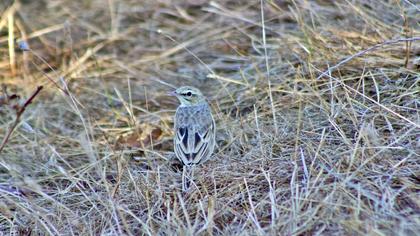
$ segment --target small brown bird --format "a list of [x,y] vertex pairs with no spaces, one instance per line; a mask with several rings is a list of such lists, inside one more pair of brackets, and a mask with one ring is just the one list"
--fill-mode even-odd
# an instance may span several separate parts
[[182,182],[183,190],[186,191],[189,187],[192,179],[193,167],[198,164],[202,163],[208,159],[214,151],[215,143],[215,130],[216,132],[215,122],[212,115],[211,110],[205,98],[199,89],[189,86],[183,86],[171,93],[178,98],[181,104],[179,106],[176,111],[174,123],[174,129],[175,133],[174,140],[174,149],[176,156],[184,165],[183,172],[183,178]]

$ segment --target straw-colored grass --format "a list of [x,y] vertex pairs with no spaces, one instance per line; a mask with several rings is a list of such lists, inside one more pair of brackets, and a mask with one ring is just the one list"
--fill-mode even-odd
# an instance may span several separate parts
[[[72,1],[68,0],[18,1],[9,0],[0,2],[0,85],[0,141],[5,140],[0,155],[0,235],[359,235],[415,235],[420,231],[420,8],[417,0],[368,1],[298,0],[284,1],[249,1],[161,0],[157,1],[101,0]],[[217,124],[217,150],[211,159],[195,169],[195,186],[188,192],[181,192],[181,172],[172,150],[172,118],[178,102],[166,92],[181,85],[192,85],[201,89],[209,99]],[[39,86],[44,87],[29,104],[23,105]]]

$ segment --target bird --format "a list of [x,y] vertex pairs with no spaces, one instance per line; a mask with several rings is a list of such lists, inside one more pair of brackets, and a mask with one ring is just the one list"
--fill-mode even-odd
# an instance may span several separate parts
[[189,188],[193,178],[193,169],[195,166],[204,162],[210,158],[215,148],[216,124],[212,114],[211,109],[205,97],[199,89],[191,86],[182,86],[169,94],[177,97],[180,103],[176,111],[174,119],[174,149],[175,155],[183,165],[182,186],[183,191],[187,191]]

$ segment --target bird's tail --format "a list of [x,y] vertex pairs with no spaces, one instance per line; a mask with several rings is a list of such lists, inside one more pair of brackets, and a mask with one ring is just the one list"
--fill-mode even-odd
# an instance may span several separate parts
[[184,192],[189,190],[188,189],[190,188],[193,181],[193,167],[189,166],[183,166],[182,183],[182,189]]

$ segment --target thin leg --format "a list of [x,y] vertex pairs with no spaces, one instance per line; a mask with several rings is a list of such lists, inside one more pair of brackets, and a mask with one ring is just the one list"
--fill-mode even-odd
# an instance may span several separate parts
[[188,166],[183,166],[182,183],[182,189],[185,193],[189,189],[193,180],[193,168]]

